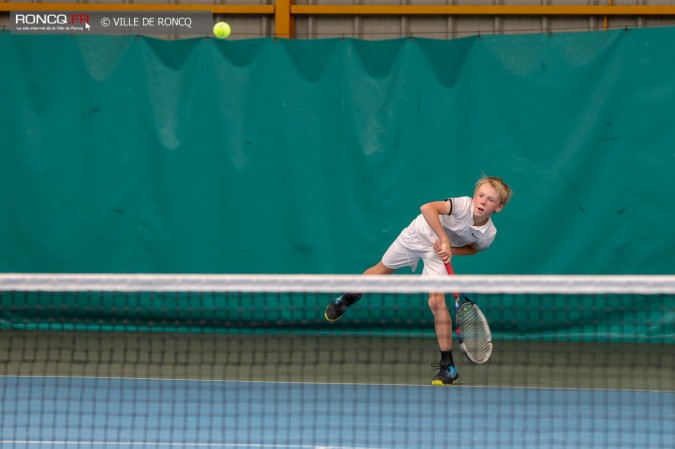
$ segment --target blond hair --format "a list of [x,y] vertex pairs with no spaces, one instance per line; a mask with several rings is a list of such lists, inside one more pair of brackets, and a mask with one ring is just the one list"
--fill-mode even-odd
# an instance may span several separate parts
[[474,189],[477,190],[484,184],[488,184],[492,187],[497,191],[500,198],[501,204],[507,204],[512,196],[512,191],[510,187],[499,177],[488,176],[484,176],[478,180]]

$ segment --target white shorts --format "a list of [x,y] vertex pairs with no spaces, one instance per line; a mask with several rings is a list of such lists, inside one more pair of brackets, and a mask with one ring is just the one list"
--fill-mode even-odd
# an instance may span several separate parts
[[423,266],[422,277],[439,277],[448,275],[444,264],[441,258],[433,249],[433,244],[411,232],[406,227],[397,238],[390,246],[382,257],[382,262],[386,267],[396,270],[403,267],[410,266],[413,272],[416,271],[419,260],[422,259],[424,267]]

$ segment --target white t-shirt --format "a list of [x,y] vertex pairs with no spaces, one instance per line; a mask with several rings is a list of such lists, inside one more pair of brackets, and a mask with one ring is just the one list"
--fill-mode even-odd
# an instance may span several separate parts
[[[442,225],[451,242],[451,247],[460,247],[470,245],[475,245],[476,249],[480,251],[486,250],[491,244],[496,236],[497,230],[490,217],[483,226],[473,226],[473,206],[471,197],[459,197],[457,198],[449,198],[452,204],[452,209],[450,215],[443,215],[439,217]],[[432,246],[437,236],[420,213],[402,233],[402,238],[419,241],[419,238]]]

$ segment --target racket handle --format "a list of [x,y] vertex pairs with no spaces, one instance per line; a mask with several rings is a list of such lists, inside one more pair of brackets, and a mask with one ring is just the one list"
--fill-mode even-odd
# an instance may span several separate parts
[[[451,265],[450,263],[445,263],[446,270],[447,272],[450,276],[454,276],[455,274],[454,270]],[[460,308],[459,307],[459,301],[458,303],[459,298],[459,294],[458,292],[454,292],[454,296],[456,304],[456,309]]]

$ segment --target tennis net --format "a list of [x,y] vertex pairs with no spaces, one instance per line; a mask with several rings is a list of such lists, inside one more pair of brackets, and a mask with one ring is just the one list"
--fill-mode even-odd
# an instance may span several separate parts
[[[176,448],[349,449],[426,448],[451,444],[480,448],[675,448],[675,276],[459,276],[428,280],[413,276],[167,275],[1,274],[0,289],[0,446],[4,448]],[[461,381],[450,387],[430,386],[440,356],[427,292],[445,292],[451,315],[454,291],[460,291],[480,306],[491,327],[494,349],[487,364],[470,364],[455,343],[453,353]],[[329,324],[323,315],[327,304],[343,292],[361,292],[364,296],[337,321]]]

